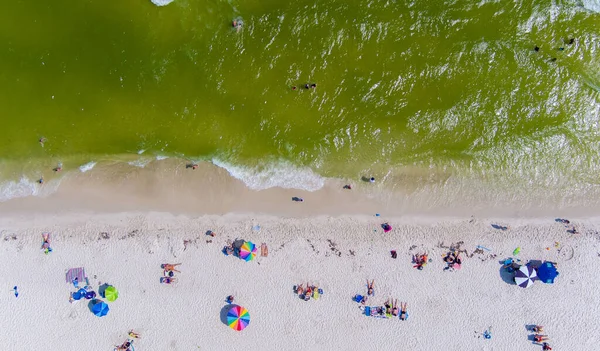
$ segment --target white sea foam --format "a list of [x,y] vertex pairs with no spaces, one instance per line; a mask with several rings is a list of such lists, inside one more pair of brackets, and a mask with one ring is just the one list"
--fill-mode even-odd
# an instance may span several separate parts
[[46,182],[43,184],[39,184],[39,182],[30,180],[26,177],[22,177],[19,181],[6,181],[0,184],[0,202],[4,202],[12,199],[33,196],[45,197],[57,191],[61,181],[59,179]]
[[80,166],[79,168],[82,173],[86,172],[92,169],[93,169],[96,164],[96,162],[92,161]]
[[600,0],[582,0],[582,6],[587,9],[591,11],[598,12],[600,12]]
[[140,159],[133,161],[128,162],[129,165],[141,168],[143,168],[153,159],[147,158],[140,158]]
[[161,155],[157,155],[156,158],[156,160],[161,161],[159,160],[164,160],[170,158],[167,156]]
[[144,149],[142,149],[137,152],[140,156],[142,154],[147,150]]
[[276,187],[314,191],[321,189],[324,185],[325,179],[312,171],[310,168],[296,166],[286,161],[282,161],[275,163],[270,163],[252,167],[234,165],[230,163],[217,159],[213,159],[212,163],[217,166],[227,170],[231,176],[244,182],[248,188],[255,190],[261,190]]
[[151,0],[153,4],[157,5],[158,6],[165,6],[169,4],[175,0]]

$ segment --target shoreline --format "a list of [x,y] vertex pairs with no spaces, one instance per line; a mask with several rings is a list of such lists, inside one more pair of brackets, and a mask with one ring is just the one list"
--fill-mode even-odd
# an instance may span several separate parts
[[[80,213],[38,214],[1,214],[0,262],[6,286],[19,285],[20,296],[16,300],[10,291],[0,296],[0,313],[9,317],[2,336],[13,350],[35,349],[42,345],[49,349],[109,349],[122,342],[131,328],[143,335],[135,344],[136,350],[167,350],[218,349],[247,350],[288,350],[289,345],[346,350],[362,344],[371,345],[372,349],[388,349],[391,344],[410,350],[453,349],[540,350],[529,342],[525,324],[543,324],[554,349],[585,350],[593,347],[598,326],[593,320],[600,309],[594,287],[600,284],[595,268],[600,251],[599,218],[571,219],[582,234],[574,237],[552,218],[518,219],[399,217],[354,216],[294,218],[260,215],[208,215],[196,217],[159,213],[84,214]],[[74,288],[63,279],[66,268],[84,266],[93,288],[107,282],[119,288],[120,296],[106,317],[98,318],[87,309],[86,303],[68,304],[68,294]],[[538,283],[526,290],[502,281],[499,261],[509,257],[516,246],[521,247],[520,260],[538,259],[557,262],[560,274],[554,285]],[[406,322],[365,317],[351,297],[363,292],[365,279],[375,279],[376,294],[370,304],[381,304],[389,297],[408,302],[410,318]],[[251,325],[240,333],[231,330],[218,319],[225,297],[231,294],[251,312]],[[269,245],[269,255],[247,262],[220,253],[227,240],[238,238]],[[453,242],[466,251],[461,271],[445,272],[441,256]],[[322,287],[325,294],[317,301],[302,302],[292,291],[293,285],[308,281]],[[176,286],[160,285],[161,263],[182,263]],[[411,255],[418,252],[428,252],[432,260],[421,272],[412,267]],[[53,252],[46,256],[40,251],[41,233],[51,231]],[[380,223],[388,222],[395,228],[387,234],[381,231]],[[493,338],[487,341],[480,334],[491,325]],[[496,221],[511,228],[504,232],[491,228]],[[204,234],[211,229],[217,234],[213,239]],[[398,259],[390,258],[390,250],[397,250]],[[474,251],[479,244],[492,251]]]
[[[126,163],[104,163],[100,161],[92,168],[84,172],[64,170],[42,184],[13,184],[13,188],[23,186],[22,191],[39,195],[27,196],[0,202],[0,211],[9,212],[30,211],[44,213],[56,213],[58,209],[69,211],[112,212],[151,211],[193,215],[206,214],[251,213],[296,217],[356,215],[373,215],[378,212],[383,215],[430,216],[461,216],[468,215],[492,217],[542,217],[546,216],[581,217],[595,216],[600,210],[600,196],[595,197],[595,190],[583,191],[574,197],[567,196],[561,197],[549,191],[544,196],[535,190],[529,192],[518,189],[506,190],[503,184],[487,184],[453,177],[431,180],[414,170],[399,178],[385,177],[373,184],[360,180],[349,180],[329,178],[321,178],[322,188],[312,191],[274,187],[262,190],[252,190],[243,181],[232,176],[228,170],[206,161],[198,163],[199,167],[194,170],[186,168],[187,160],[170,158],[151,162],[142,167],[136,167]],[[290,200],[296,196],[303,198],[304,203],[295,203]],[[353,190],[342,189],[344,184],[352,184]]]

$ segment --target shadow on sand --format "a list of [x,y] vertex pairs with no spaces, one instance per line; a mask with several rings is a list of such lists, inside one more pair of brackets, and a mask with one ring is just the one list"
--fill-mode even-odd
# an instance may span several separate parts
[[220,315],[220,319],[222,323],[228,326],[227,318],[227,314],[232,307],[236,305],[230,304],[226,304],[221,310]]
[[[503,265],[502,265],[499,270],[500,277],[501,277],[504,282],[510,285],[516,285],[516,283],[514,281],[514,272],[509,272],[505,266]],[[505,262],[501,262],[502,264]]]

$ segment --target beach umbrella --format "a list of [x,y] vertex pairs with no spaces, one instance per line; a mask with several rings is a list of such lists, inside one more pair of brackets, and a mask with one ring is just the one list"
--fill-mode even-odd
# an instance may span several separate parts
[[243,307],[237,305],[233,305],[229,310],[227,314],[227,323],[229,327],[237,331],[240,331],[246,328],[250,322],[250,316],[247,310]]
[[112,302],[116,300],[118,298],[119,294],[117,290],[114,286],[109,286],[105,289],[104,294],[104,296],[108,301]]
[[255,258],[257,249],[255,245],[251,242],[247,241],[240,247],[239,253],[239,257],[245,260],[246,261],[250,261]]
[[109,311],[109,306],[104,302],[100,300],[95,300],[95,301],[91,309],[94,314],[99,317],[102,317],[106,315]]
[[534,281],[537,277],[535,269],[528,265],[524,265],[519,268],[515,273],[515,277],[514,279],[516,284],[523,288],[527,288],[533,285]]
[[551,284],[554,283],[554,280],[559,273],[558,272],[555,266],[550,262],[544,262],[542,265],[537,268],[537,275],[539,279],[540,280],[545,283]]

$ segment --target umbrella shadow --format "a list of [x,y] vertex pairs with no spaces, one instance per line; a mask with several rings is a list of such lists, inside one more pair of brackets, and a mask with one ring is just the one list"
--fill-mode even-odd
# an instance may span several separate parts
[[528,261],[527,265],[533,268],[538,269],[541,265],[542,267],[543,262],[540,260],[531,260],[529,261]]
[[[516,285],[515,281],[514,280],[514,272],[509,272],[505,266],[503,265],[502,265],[499,270],[499,273],[502,280],[506,283],[510,285]],[[503,263],[505,262],[500,262]]]
[[88,303],[88,307],[90,311],[91,312],[95,314],[93,310],[93,306],[100,301],[96,299],[91,299]]
[[105,293],[106,289],[110,286],[108,283],[105,283],[100,286],[99,287],[98,291],[99,295],[103,298],[105,298]]
[[222,323],[228,326],[227,317],[229,310],[235,305],[229,304],[223,307],[220,312],[220,319]]

